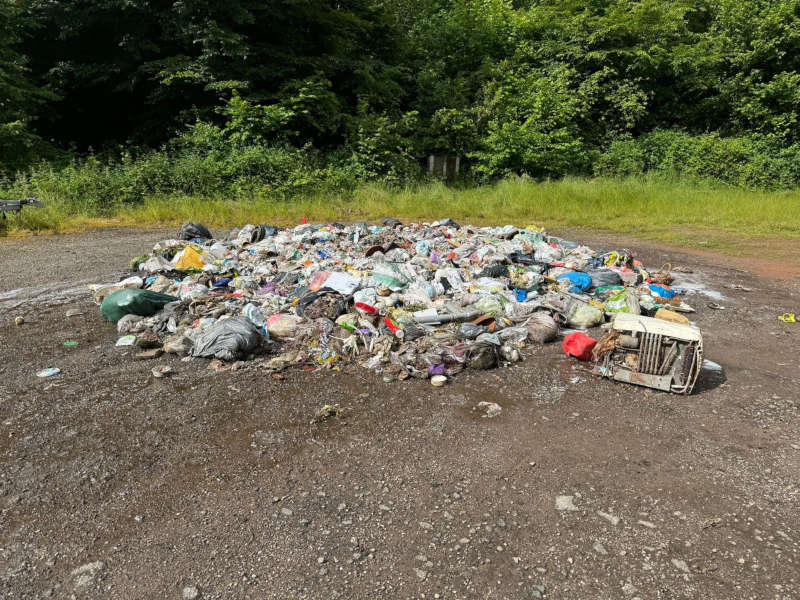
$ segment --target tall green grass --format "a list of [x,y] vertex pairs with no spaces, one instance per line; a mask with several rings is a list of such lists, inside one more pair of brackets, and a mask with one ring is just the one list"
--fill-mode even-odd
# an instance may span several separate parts
[[409,219],[434,219],[449,217],[464,223],[538,225],[551,229],[573,227],[630,234],[637,237],[700,246],[727,246],[735,250],[736,241],[745,238],[800,239],[800,191],[768,192],[644,178],[616,179],[567,178],[563,180],[539,183],[520,179],[506,180],[494,185],[461,189],[436,183],[397,189],[371,185],[358,188],[352,193],[316,193],[285,200],[264,196],[235,200],[218,197],[174,195],[153,195],[136,204],[121,204],[112,212],[104,215],[77,213],[73,204],[56,196],[43,197],[46,209],[25,209],[18,217],[10,217],[6,224],[9,232],[64,232],[111,225],[151,226],[175,225],[187,220],[201,221],[210,226],[225,227],[247,223],[296,224],[305,216],[310,222],[377,220],[387,216]]

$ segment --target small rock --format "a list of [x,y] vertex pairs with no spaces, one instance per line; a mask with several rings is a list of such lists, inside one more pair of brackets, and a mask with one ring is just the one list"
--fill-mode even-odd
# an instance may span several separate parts
[[674,566],[678,569],[686,573],[690,572],[689,571],[689,568],[687,564],[684,560],[678,559],[672,559],[671,561]]
[[637,588],[629,581],[626,582],[626,583],[622,585],[622,590],[624,594],[629,596],[635,594],[637,590]]
[[185,586],[182,591],[182,598],[185,600],[195,600],[199,598],[200,592],[196,586],[191,585],[189,586]]
[[533,585],[531,594],[532,598],[541,599],[545,597],[546,591],[546,586],[542,585]]
[[580,510],[574,505],[573,500],[574,496],[570,495],[561,495],[556,497],[555,502],[555,506],[556,510],[561,511],[569,511],[571,512]]
[[620,518],[612,514],[601,511],[597,511],[597,514],[608,521],[615,526],[619,524]]
[[636,523],[638,524],[648,528],[655,529],[656,525],[651,522],[642,520],[640,520]]
[[598,541],[593,546],[594,551],[602,555],[606,555],[609,553],[606,549],[603,544]]
[[392,509],[388,506],[384,504],[380,504],[378,508],[382,511],[385,512],[387,512],[391,510]]
[[283,507],[285,508],[281,508],[281,513],[285,516],[291,516],[293,515],[293,511],[291,509],[287,508]]
[[168,365],[161,365],[163,366],[156,367],[151,370],[153,377],[158,378],[163,378],[174,373],[174,369]]
[[427,576],[427,572],[423,570],[418,568],[414,568],[414,571],[417,576],[420,580],[424,580]]
[[227,370],[231,367],[219,359],[214,359],[209,362],[207,367],[209,370],[218,371],[223,371]]
[[80,315],[84,314],[82,310],[76,309],[70,309],[66,311],[65,316],[68,317],[80,316]]
[[71,574],[75,588],[83,589],[91,586],[96,580],[98,576],[105,568],[105,563],[101,561],[95,561],[95,562],[84,564],[74,569]]
[[433,529],[433,525],[431,523],[427,522],[420,522],[419,524],[421,528],[426,529],[424,530],[429,530]]
[[159,348],[154,348],[140,352],[135,355],[135,359],[140,360],[146,360],[158,358],[164,354],[163,349]]
[[491,402],[482,401],[478,403],[477,408],[481,410],[485,411],[484,417],[488,418],[492,418],[500,414],[502,410],[502,408],[499,404]]

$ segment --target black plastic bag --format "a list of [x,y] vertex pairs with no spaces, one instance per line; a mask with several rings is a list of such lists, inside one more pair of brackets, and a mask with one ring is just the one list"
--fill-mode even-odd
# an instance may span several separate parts
[[479,278],[482,277],[496,278],[501,277],[508,277],[508,268],[506,265],[498,264],[494,264],[485,267],[478,275]]
[[178,235],[178,239],[183,240],[191,240],[197,238],[206,239],[210,239],[213,237],[210,231],[202,224],[195,222],[184,222],[181,227]]
[[605,269],[598,269],[596,270],[590,270],[585,272],[591,277],[592,283],[592,288],[597,288],[605,286],[617,286],[623,284],[620,276],[616,271]]
[[438,226],[443,227],[452,227],[450,228],[460,229],[460,225],[450,218],[446,218],[439,221],[438,222]]

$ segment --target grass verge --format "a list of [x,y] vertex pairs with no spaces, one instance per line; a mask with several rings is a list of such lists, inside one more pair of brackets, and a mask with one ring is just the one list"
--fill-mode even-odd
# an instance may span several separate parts
[[642,179],[600,179],[568,178],[560,181],[540,183],[510,179],[491,186],[462,189],[434,184],[398,190],[377,186],[365,186],[350,194],[313,195],[287,200],[259,197],[248,200],[179,196],[153,196],[136,205],[121,206],[103,216],[83,214],[58,198],[42,198],[47,204],[45,209],[27,209],[7,220],[6,235],[23,235],[33,232],[73,232],[108,226],[172,226],[187,220],[200,221],[210,226],[229,227],[246,223],[297,224],[304,216],[311,222],[377,220],[387,216],[409,219],[436,219],[448,216],[458,221],[479,224],[534,224],[548,228],[575,227],[630,235],[639,238],[736,254],[752,244],[741,244],[741,240],[768,239],[800,240],[800,191],[771,192]]

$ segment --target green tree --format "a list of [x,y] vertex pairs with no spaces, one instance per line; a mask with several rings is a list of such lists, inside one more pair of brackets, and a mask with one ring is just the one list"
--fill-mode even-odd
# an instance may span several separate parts
[[536,177],[560,176],[584,168],[587,163],[583,141],[577,126],[579,116],[585,108],[583,100],[575,91],[572,81],[574,74],[568,67],[551,68],[548,72],[516,67],[504,63],[498,66],[496,78],[483,89],[484,100],[480,112],[486,122],[486,131],[479,148],[471,156],[476,162],[476,171],[487,178],[508,174],[526,174]]
[[369,0],[232,0],[225,2],[194,0],[167,2],[160,0],[29,0],[31,13],[41,28],[25,45],[37,77],[54,85],[63,100],[53,105],[53,119],[43,124],[43,130],[62,140],[78,142],[82,146],[110,141],[160,142],[181,123],[215,119],[216,107],[230,99],[233,90],[255,104],[272,104],[291,99],[302,104],[296,107],[298,134],[325,144],[340,143],[347,123],[342,114],[354,115],[360,98],[368,97],[372,105],[393,104],[392,95],[400,93],[388,62],[395,52],[390,29],[379,6]]
[[16,48],[22,38],[25,22],[21,4],[13,0],[0,0],[0,171],[20,168],[33,158],[33,152],[37,139],[30,131],[29,125],[39,104],[49,96],[32,85],[28,77],[25,58]]

